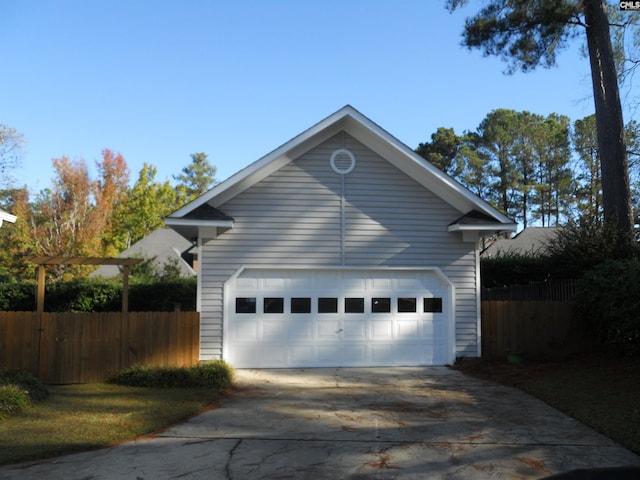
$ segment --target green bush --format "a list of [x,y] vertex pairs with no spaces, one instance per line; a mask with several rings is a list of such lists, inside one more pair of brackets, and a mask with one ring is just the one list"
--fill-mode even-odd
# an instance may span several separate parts
[[47,388],[41,381],[31,374],[27,372],[16,370],[0,373],[0,419],[13,415],[23,410],[29,406],[34,402],[45,399],[49,394]]
[[36,287],[35,283],[27,283],[4,282],[0,284],[0,310],[5,311],[30,311],[35,309],[36,305]]
[[26,408],[31,404],[28,392],[17,385],[9,384],[7,385],[0,385],[0,419],[3,419],[20,412]]
[[565,278],[562,271],[558,271],[554,266],[553,262],[547,256],[516,254],[508,253],[510,254],[502,254],[495,257],[481,259],[481,279],[483,288],[489,288],[513,285],[520,285],[548,280],[550,278],[558,279]]
[[[83,279],[79,280],[47,283],[45,297],[45,312],[91,312],[120,311],[122,302],[122,292],[123,286],[121,281],[112,281]],[[181,311],[195,311],[197,281],[195,277],[160,281],[132,282],[129,287],[129,311],[174,311],[178,305]],[[13,283],[0,283],[0,311],[34,311],[36,303],[36,286],[32,283],[19,284]]]
[[607,261],[586,272],[578,283],[575,313],[580,321],[586,322],[588,326],[603,343],[607,347],[622,353],[640,355],[640,260],[634,259],[625,261]]
[[117,311],[121,309],[121,298],[122,284],[114,282],[101,282],[89,280],[78,280],[74,281],[58,282],[47,284],[45,298],[45,307],[46,311],[63,312]]
[[30,373],[20,370],[12,370],[0,374],[0,385],[17,385],[27,392],[32,402],[40,401],[45,399],[49,396],[49,392],[45,384],[39,379]]
[[159,282],[153,282],[137,283],[130,285],[129,292],[129,303],[131,311],[174,311],[178,306],[181,311],[195,311],[196,307],[196,297],[197,281],[196,277],[175,279]]
[[210,387],[215,386],[216,388],[225,389],[230,387],[233,382],[234,373],[232,367],[222,360],[214,360],[201,363],[199,366],[190,369],[191,382],[194,386],[201,387]]
[[110,382],[127,386],[163,388],[214,388],[222,390],[231,387],[233,380],[233,369],[225,362],[221,360],[209,361],[194,367],[160,367],[135,364],[119,372]]

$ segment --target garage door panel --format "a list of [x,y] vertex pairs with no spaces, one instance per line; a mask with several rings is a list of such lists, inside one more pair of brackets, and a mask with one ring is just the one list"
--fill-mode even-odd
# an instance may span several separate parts
[[372,320],[370,323],[370,339],[375,341],[378,340],[389,340],[393,338],[393,322],[390,318],[388,319]]
[[429,320],[422,320],[422,337],[427,338],[431,338],[438,341],[438,342],[443,341],[446,335],[446,323],[441,319],[433,319]]
[[288,357],[287,359],[288,354],[287,349],[284,345],[268,345],[264,344],[263,346],[254,353],[254,355],[259,355],[259,360],[266,365],[272,366],[283,365],[287,363]]
[[414,319],[398,320],[396,323],[396,338],[400,340],[407,339],[419,339],[424,336],[424,331],[421,327],[421,323],[420,319],[416,318]]
[[258,334],[259,328],[258,324],[257,319],[253,318],[239,318],[237,322],[232,326],[231,331],[231,335],[234,340],[245,341],[255,341],[259,338]]
[[362,319],[352,320],[354,319],[345,319],[343,322],[343,330],[342,334],[345,339],[360,339],[364,341],[367,337],[366,330],[366,322]]
[[344,364],[356,366],[363,366],[368,364],[367,353],[368,349],[366,344],[351,344],[347,343],[342,346],[342,360]]
[[341,322],[339,318],[334,318],[330,319],[318,319],[316,322],[317,340],[325,340],[338,341],[338,335],[341,330]]
[[338,365],[343,365],[342,360],[342,354],[339,345],[327,345],[318,344],[316,347],[316,358],[319,365],[333,366]]
[[424,355],[425,345],[419,344],[400,344],[402,345],[397,345],[393,356],[395,364],[400,365],[410,365],[415,364],[416,359],[422,359]]
[[292,365],[298,365],[303,366],[314,365],[315,361],[315,350],[314,346],[311,342],[310,344],[301,344],[293,345],[288,347],[289,356],[288,359],[288,363]]
[[313,340],[314,336],[314,327],[313,323],[311,319],[296,319],[296,321],[290,324],[288,335],[288,338],[298,341],[309,341]]
[[393,344],[389,343],[382,343],[378,344],[369,344],[369,361],[374,365],[394,365],[394,348]]
[[278,342],[288,337],[287,327],[284,322],[276,320],[266,319],[261,322],[261,328],[262,336],[261,340],[264,342]]

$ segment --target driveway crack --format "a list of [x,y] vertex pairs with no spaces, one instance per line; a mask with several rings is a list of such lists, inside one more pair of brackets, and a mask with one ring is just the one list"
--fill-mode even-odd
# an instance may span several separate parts
[[232,480],[231,471],[231,463],[233,459],[234,454],[236,450],[242,442],[242,439],[238,439],[235,444],[229,452],[229,456],[226,463],[225,468],[225,472],[227,480]]

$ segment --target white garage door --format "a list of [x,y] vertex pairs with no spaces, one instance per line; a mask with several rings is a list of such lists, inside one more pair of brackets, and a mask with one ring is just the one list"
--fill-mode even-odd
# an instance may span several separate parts
[[441,365],[453,362],[453,288],[439,270],[279,270],[245,269],[231,279],[225,286],[224,358],[236,368],[272,368],[341,366]]

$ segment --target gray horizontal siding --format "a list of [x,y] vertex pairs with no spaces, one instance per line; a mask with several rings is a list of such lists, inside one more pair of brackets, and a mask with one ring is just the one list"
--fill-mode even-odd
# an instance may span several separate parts
[[[338,135],[303,155],[220,207],[226,213],[234,218],[234,227],[201,247],[201,280],[202,358],[218,358],[222,352],[223,284],[242,265],[283,266],[337,266],[343,262],[340,213],[342,186],[344,181],[344,262],[346,266],[381,266],[440,267],[456,286],[456,348],[459,355],[477,355],[477,305],[475,282],[475,253],[473,244],[462,243],[460,234],[447,232],[447,226],[461,214],[380,157],[347,135],[343,139]],[[331,170],[329,161],[332,151],[342,147],[350,149],[356,157],[357,165],[353,172],[341,178]]]

